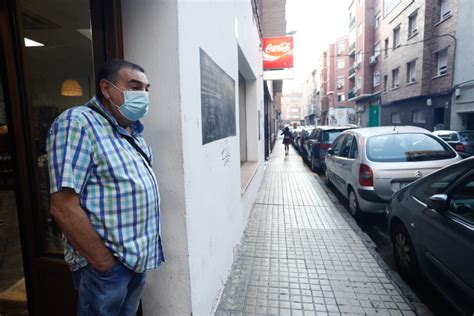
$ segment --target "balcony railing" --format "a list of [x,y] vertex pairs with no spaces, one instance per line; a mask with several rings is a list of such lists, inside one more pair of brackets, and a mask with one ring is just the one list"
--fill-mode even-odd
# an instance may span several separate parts
[[349,55],[353,55],[351,54],[355,53],[355,42],[349,45]]
[[348,92],[348,100],[355,98],[357,95],[356,91],[354,90],[352,90]]
[[349,28],[350,30],[355,23],[355,17],[353,17],[350,21],[349,26]]
[[350,78],[355,75],[356,70],[354,66],[351,66],[349,69],[349,78]]

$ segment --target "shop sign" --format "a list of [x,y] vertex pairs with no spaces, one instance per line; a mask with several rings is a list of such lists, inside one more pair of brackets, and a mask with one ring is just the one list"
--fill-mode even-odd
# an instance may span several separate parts
[[263,70],[278,69],[293,68],[293,58],[294,54],[293,37],[291,36],[281,36],[279,37],[275,37],[263,38],[262,44],[263,54]]

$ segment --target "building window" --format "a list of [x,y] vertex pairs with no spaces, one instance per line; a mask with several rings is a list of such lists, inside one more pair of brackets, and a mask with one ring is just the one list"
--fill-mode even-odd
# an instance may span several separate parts
[[448,49],[446,48],[436,53],[437,67],[437,76],[439,76],[447,74],[447,61]]
[[383,81],[384,86],[383,91],[387,92],[385,91],[387,91],[388,83],[388,76],[386,75],[384,75],[384,83]]
[[336,82],[338,90],[339,89],[343,87],[344,85],[345,77],[341,76],[343,77],[337,77]]
[[408,38],[409,38],[417,34],[417,14],[416,12],[409,17],[408,28]]
[[401,124],[401,122],[400,113],[392,113],[391,116],[391,123],[394,124]]
[[375,15],[374,20],[374,27],[377,28],[380,26],[380,15],[379,13]]
[[425,112],[423,111],[413,111],[413,123],[425,123]]
[[393,30],[393,49],[394,49],[400,46],[400,27],[398,27]]
[[345,100],[345,94],[338,94],[337,97],[337,101],[340,102],[344,102]]
[[386,38],[385,41],[385,57],[388,57],[388,50],[389,42],[389,38]]
[[380,72],[376,72],[374,73],[373,82],[373,86],[376,87],[380,85]]
[[399,88],[399,68],[397,68],[392,70],[392,89]]
[[339,42],[337,45],[337,53],[338,55],[342,55],[345,49],[345,43],[343,42]]
[[374,56],[377,57],[380,55],[380,49],[381,51],[380,44],[378,41],[374,46]]
[[440,3],[440,20],[443,20],[447,18],[451,15],[451,0],[441,0]]
[[343,58],[339,58],[341,59],[338,59],[337,64],[338,69],[343,69],[345,66],[345,60]]
[[362,77],[357,77],[356,83],[356,87],[357,89],[361,89],[362,83]]
[[416,60],[410,61],[412,62],[407,63],[407,84],[413,83],[416,82]]
[[357,30],[357,36],[363,35],[362,34],[362,23],[358,25]]

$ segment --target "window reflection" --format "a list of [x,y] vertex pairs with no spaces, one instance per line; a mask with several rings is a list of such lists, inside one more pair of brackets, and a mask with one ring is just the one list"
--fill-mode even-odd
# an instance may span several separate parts
[[[48,129],[57,115],[67,108],[85,103],[95,94],[89,5],[89,1],[62,1],[56,0],[44,1],[22,0],[25,36],[29,41],[25,43],[30,97],[33,107],[34,141],[37,147],[38,201],[41,238],[43,245],[43,254],[62,256],[63,251],[61,232],[49,214],[49,182],[45,142]],[[39,44],[33,45],[31,40]]]

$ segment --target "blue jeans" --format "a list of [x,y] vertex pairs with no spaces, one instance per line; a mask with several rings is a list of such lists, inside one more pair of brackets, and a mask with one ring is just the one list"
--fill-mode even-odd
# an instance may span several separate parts
[[109,270],[102,272],[95,269],[90,265],[73,272],[73,280],[76,290],[78,290],[78,297],[77,316],[94,316],[98,315],[103,316],[134,316],[137,311],[142,291],[145,283],[146,273],[137,273],[130,270],[117,260],[115,266]]

